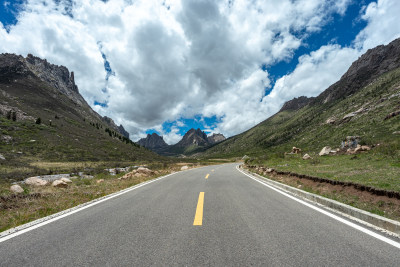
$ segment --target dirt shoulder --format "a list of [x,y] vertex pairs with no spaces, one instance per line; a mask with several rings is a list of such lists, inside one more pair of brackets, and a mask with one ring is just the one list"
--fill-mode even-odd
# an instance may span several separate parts
[[323,196],[349,205],[361,209],[395,220],[400,221],[400,199],[396,197],[388,197],[392,194],[378,195],[372,190],[367,191],[365,186],[360,186],[358,187],[351,183],[340,183],[323,178],[315,179],[304,178],[303,174],[294,175],[293,173],[289,174],[283,174],[285,172],[268,169],[267,167],[259,166],[250,166],[248,165],[244,167],[250,171],[270,179],[292,186],[305,191]]

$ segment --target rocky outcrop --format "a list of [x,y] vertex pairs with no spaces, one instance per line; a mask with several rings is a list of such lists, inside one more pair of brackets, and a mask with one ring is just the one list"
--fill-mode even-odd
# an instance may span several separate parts
[[137,143],[142,146],[152,150],[153,149],[157,149],[164,148],[168,146],[165,141],[164,141],[162,136],[160,136],[156,133],[152,133],[151,136],[149,133],[146,138],[144,138],[140,139]]
[[339,100],[353,94],[371,82],[384,73],[400,67],[400,37],[387,45],[381,45],[369,50],[353,63],[346,73],[343,75],[339,81],[332,85],[315,99],[315,102],[323,103],[334,102],[335,100]]
[[182,140],[177,143],[176,146],[181,147],[188,147],[193,145],[198,146],[207,146],[210,144],[208,140],[208,138],[205,132],[201,131],[199,128],[196,130],[192,128],[183,136]]
[[121,123],[119,127],[118,125],[118,129],[121,134],[127,138],[129,138],[129,134],[124,128],[122,124]]
[[215,144],[223,141],[226,140],[225,136],[222,134],[214,134],[216,133],[212,134],[214,135],[208,136],[208,140],[210,144]]
[[105,116],[103,117],[102,118],[103,122],[105,122],[110,128],[124,136],[128,138],[129,138],[129,134],[124,128],[122,125],[118,126],[115,124],[114,120],[106,116]]
[[298,110],[307,105],[313,100],[316,98],[312,97],[309,98],[305,96],[300,96],[300,97],[292,99],[292,100],[286,102],[282,107],[279,112],[281,112],[287,110],[294,111]]

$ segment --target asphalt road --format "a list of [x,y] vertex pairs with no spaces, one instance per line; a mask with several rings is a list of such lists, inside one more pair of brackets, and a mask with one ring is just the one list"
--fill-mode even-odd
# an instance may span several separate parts
[[[0,266],[7,266],[199,266],[344,266],[400,266],[400,249],[335,220],[287,197],[249,178],[235,169],[236,163],[195,169],[175,174],[71,215],[0,243]],[[200,193],[204,191],[202,204]]]

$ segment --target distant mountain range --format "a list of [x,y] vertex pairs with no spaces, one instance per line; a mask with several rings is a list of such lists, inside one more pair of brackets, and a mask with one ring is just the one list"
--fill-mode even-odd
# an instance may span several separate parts
[[387,45],[382,45],[369,50],[356,61],[351,66],[339,81],[329,87],[315,98],[299,97],[285,103],[279,112],[252,128],[206,150],[201,156],[206,157],[241,157],[245,155],[275,155],[274,153],[281,155],[285,151],[290,152],[293,146],[300,147],[304,150],[317,152],[324,146],[338,147],[347,136],[361,136],[361,142],[373,146],[377,144],[390,150],[397,150],[400,145],[400,88],[400,39],[396,39]]
[[112,160],[121,160],[153,159],[159,157],[153,153],[140,147],[129,139],[129,134],[122,125],[117,126],[111,118],[102,117],[91,108],[80,94],[74,78],[74,73],[69,71],[66,67],[51,64],[45,60],[29,54],[26,58],[13,54],[0,54],[0,153],[7,159],[1,163],[22,162],[28,162],[34,160],[63,161],[67,160],[74,161],[97,160],[105,161]]
[[173,156],[178,155],[187,155],[195,153],[193,152],[201,151],[226,139],[222,134],[214,134],[208,137],[205,132],[201,131],[201,129],[196,129],[191,128],[177,144],[171,145],[166,144],[162,137],[155,133],[151,134],[152,135],[148,134],[146,138],[142,138],[136,143],[158,153],[161,155]]

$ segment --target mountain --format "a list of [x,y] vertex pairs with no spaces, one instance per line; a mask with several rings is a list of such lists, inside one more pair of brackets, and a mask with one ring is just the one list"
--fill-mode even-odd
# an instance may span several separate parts
[[279,112],[245,132],[229,138],[223,142],[212,147],[205,151],[201,156],[208,157],[241,157],[245,155],[280,155],[284,152],[290,152],[293,146],[299,147],[305,150],[317,152],[324,146],[338,147],[347,136],[360,136],[362,143],[370,145],[380,144],[381,149],[399,151],[400,144],[398,134],[400,130],[400,122],[398,114],[400,114],[400,39],[396,39],[386,46],[382,45],[369,50],[356,61],[351,66],[339,81],[330,86],[317,97],[309,99],[302,97],[287,101]]
[[168,144],[164,141],[162,136],[160,136],[156,133],[152,133],[151,135],[149,134],[148,133],[146,138],[144,138],[140,139],[137,143],[140,145],[156,152],[168,147]]
[[315,99],[314,97],[309,98],[304,96],[300,96],[302,97],[295,98],[291,100],[286,102],[282,107],[279,112],[285,111],[286,110],[290,110],[295,111],[300,109],[307,105]]
[[224,135],[222,134],[214,134],[216,133],[212,134],[214,135],[208,136],[208,140],[210,144],[214,144],[224,141],[226,139]]
[[151,134],[152,135],[148,134],[146,138],[142,138],[136,143],[151,150],[161,155],[166,156],[173,156],[190,155],[204,150],[226,139],[222,134],[214,134],[208,137],[206,133],[200,129],[192,129],[188,130],[179,142],[173,145],[166,144],[162,137],[155,133]]
[[157,155],[135,144],[125,136],[121,134],[122,127],[117,127],[111,119],[104,118],[91,109],[79,92],[78,87],[75,83],[74,74],[65,67],[51,64],[45,60],[29,55],[25,58],[14,54],[0,54],[0,153],[7,159],[0,164],[28,165],[33,161],[108,161],[112,160],[125,161],[158,159]]

